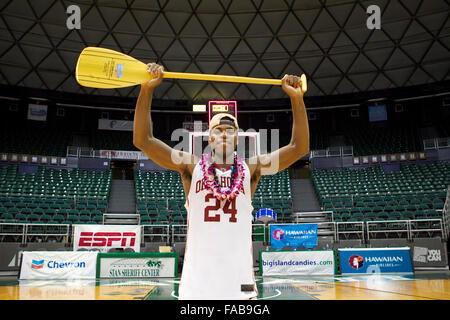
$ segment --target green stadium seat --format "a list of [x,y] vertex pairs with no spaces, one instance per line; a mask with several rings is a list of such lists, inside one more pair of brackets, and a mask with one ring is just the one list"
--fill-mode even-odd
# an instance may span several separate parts
[[66,218],[66,220],[70,221],[71,223],[75,223],[79,221],[79,216],[74,214],[68,214]]
[[150,224],[152,220],[150,217],[151,216],[145,215],[141,215],[140,218],[140,222],[141,224],[146,223]]
[[392,218],[398,220],[399,220],[403,218],[403,212],[406,212],[404,211],[401,212],[397,211],[392,211],[394,212],[389,213],[389,217],[387,218]]
[[53,221],[57,223],[62,223],[62,220],[63,222],[65,218],[64,215],[60,214],[55,214],[52,218]]
[[40,206],[39,208],[37,208],[33,210],[32,209],[32,213],[36,214],[37,215],[43,215],[44,213],[44,208],[43,210]]
[[409,211],[407,210],[401,213],[401,215],[402,219],[413,220],[415,218],[416,214],[417,211]]
[[426,210],[425,213],[428,218],[442,218],[442,213],[437,211],[438,210],[432,209],[428,209],[430,210]]
[[387,212],[381,211],[383,212],[378,212],[376,215],[376,219],[379,220],[387,220],[389,218],[389,214]]
[[50,215],[44,214],[40,216],[39,221],[43,223],[49,223],[52,219],[52,217]]
[[5,213],[7,212],[0,214],[0,220],[3,222],[10,222],[14,220],[14,216],[10,213]]
[[83,223],[90,222],[91,220],[90,216],[85,214],[81,214],[79,217],[79,221]]
[[356,213],[352,215],[351,216],[351,220],[356,221],[363,221],[365,217],[364,216],[361,212],[357,213]]
[[173,216],[172,220],[174,223],[183,224],[185,223],[185,221],[183,217],[178,215],[174,216]]
[[36,213],[32,213],[28,215],[27,214],[26,221],[29,223],[38,223],[39,221],[39,215],[35,214]]
[[101,215],[95,215],[92,219],[92,221],[96,223],[97,224],[103,224],[103,216]]
[[364,217],[366,221],[371,221],[376,220],[377,216],[378,215],[374,212],[367,212],[369,213],[365,214],[365,217]]
[[444,206],[444,201],[443,201],[440,199],[434,199],[432,203],[432,208],[435,209],[442,209]]
[[169,220],[167,216],[161,216],[157,217],[157,218],[155,222],[159,224],[169,224]]

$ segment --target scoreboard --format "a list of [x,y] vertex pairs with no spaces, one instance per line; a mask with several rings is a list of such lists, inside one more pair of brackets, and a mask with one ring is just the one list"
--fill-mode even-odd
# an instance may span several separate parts
[[[243,132],[241,128],[238,134],[238,145],[236,151],[240,157],[247,159],[260,154],[260,133],[252,131],[250,132]],[[200,132],[189,132],[189,152],[200,158],[204,153],[211,152],[210,146],[208,144],[209,133],[207,129]],[[212,117],[219,113],[228,113],[234,116],[238,121],[237,112],[237,101],[219,101],[215,100],[208,102],[208,127]]]
[[238,120],[237,115],[237,102],[235,101],[209,101],[208,104],[208,124],[213,116],[219,113],[228,113],[232,115]]

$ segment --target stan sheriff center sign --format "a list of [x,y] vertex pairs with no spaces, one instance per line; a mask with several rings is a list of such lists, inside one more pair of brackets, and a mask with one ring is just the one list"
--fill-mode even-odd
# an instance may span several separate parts
[[130,259],[122,259],[110,264],[109,273],[109,277],[114,278],[137,278],[160,277],[160,270],[162,262],[151,259],[143,259],[130,261]]
[[178,257],[177,253],[103,253],[105,254],[100,253],[98,258],[97,271],[100,278],[142,278],[165,277],[175,277],[178,272],[177,268],[178,262]]
[[285,247],[289,247],[293,248],[304,247],[310,249],[317,246],[317,224],[280,224],[276,225],[270,225],[270,243],[272,249],[282,249]]

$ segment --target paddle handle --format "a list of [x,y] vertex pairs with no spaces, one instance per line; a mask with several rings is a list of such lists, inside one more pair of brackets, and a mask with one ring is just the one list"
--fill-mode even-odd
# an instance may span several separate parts
[[276,79],[258,78],[237,76],[221,75],[208,74],[190,73],[172,72],[168,72],[164,71],[164,78],[181,79],[196,80],[215,81],[224,82],[245,83],[258,84],[277,85],[281,85],[281,79]]
[[[169,72],[164,71],[163,78],[181,79],[214,81],[225,82],[243,83],[256,84],[277,85],[281,85],[282,83],[281,79],[256,78],[250,77],[235,76],[223,75],[205,74],[193,73]],[[302,91],[305,92],[307,91],[307,82],[305,74],[301,74],[301,81]]]

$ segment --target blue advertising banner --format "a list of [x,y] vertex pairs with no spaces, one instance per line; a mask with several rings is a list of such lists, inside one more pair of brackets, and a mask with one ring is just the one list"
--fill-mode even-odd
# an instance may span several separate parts
[[294,248],[302,246],[308,248],[312,248],[317,246],[317,224],[294,224],[290,225],[270,225],[270,241],[272,249],[281,249],[287,246]]
[[386,273],[403,273],[401,274],[413,273],[413,269],[410,254],[410,247],[402,247],[400,248],[362,248],[342,249],[338,249],[339,253],[341,272],[343,275],[350,274],[363,274]]

